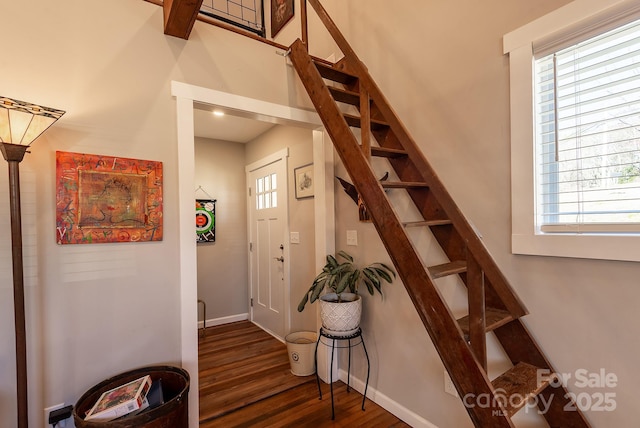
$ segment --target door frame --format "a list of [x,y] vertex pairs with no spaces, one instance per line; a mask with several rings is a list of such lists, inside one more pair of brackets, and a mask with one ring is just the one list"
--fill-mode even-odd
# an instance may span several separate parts
[[313,154],[315,189],[314,203],[315,219],[315,252],[316,268],[320,269],[324,263],[325,255],[335,252],[335,230],[333,162],[333,146],[316,112],[268,102],[175,81],[171,81],[171,94],[176,100],[178,199],[178,250],[180,302],[181,366],[191,374],[189,397],[189,412],[190,428],[197,428],[199,423],[199,405],[197,319],[197,284],[196,243],[193,238],[194,234],[193,190],[195,187],[194,108],[208,108],[219,107],[231,110],[245,117],[271,121],[280,124],[313,128]]
[[[288,236],[290,231],[289,218],[288,172],[289,170],[288,165],[289,150],[287,146],[257,161],[253,162],[245,167],[245,175],[248,178],[252,172],[275,162],[281,161],[284,162],[285,177],[280,185],[280,189],[284,190],[285,212],[282,241],[284,247],[283,251],[285,260],[283,264],[284,280],[283,288],[284,324],[284,331],[289,332],[291,328],[290,287],[290,248]],[[248,255],[248,267],[249,271],[248,292],[250,301],[253,301],[253,280],[252,276],[253,270],[253,265],[252,252],[250,248]],[[251,237],[252,225],[251,213],[252,196],[248,194],[247,212],[248,246],[252,243],[255,237]],[[260,326],[266,331],[280,341],[284,343],[284,337],[279,337],[276,332],[269,331],[265,326]],[[249,311],[249,319],[253,321],[254,307],[250,304]],[[247,182],[247,187],[254,188],[251,184]]]

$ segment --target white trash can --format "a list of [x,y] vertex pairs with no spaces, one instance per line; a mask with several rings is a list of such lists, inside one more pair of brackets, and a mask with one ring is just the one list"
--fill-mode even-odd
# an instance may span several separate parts
[[285,337],[291,370],[292,374],[299,376],[308,376],[315,373],[315,352],[317,337],[317,333],[309,331],[302,331],[298,332],[292,332]]

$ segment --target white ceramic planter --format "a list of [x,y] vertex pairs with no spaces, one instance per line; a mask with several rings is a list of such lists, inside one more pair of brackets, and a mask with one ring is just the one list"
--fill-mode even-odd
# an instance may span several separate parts
[[342,301],[339,303],[331,300],[337,300],[337,295],[334,293],[329,293],[320,297],[320,304],[321,318],[324,330],[328,333],[337,336],[347,336],[354,333],[358,329],[360,322],[362,310],[362,301],[359,295],[351,293],[341,293]]

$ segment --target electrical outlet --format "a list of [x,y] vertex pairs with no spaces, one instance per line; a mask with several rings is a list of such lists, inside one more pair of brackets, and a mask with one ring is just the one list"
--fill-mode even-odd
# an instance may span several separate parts
[[52,411],[65,407],[65,403],[61,403],[56,405],[55,405],[44,409],[44,427],[48,428],[52,427],[52,425],[48,423],[49,419],[49,415]]
[[449,394],[453,396],[458,397],[458,395],[454,385],[446,369],[444,369],[444,391]]

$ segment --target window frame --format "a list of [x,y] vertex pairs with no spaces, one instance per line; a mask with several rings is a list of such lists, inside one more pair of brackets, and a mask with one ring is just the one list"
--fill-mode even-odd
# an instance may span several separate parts
[[503,41],[503,52],[509,55],[510,67],[511,143],[512,246],[512,253],[516,254],[628,261],[640,261],[640,236],[631,234],[541,233],[536,231],[535,206],[535,173],[534,166],[535,138],[533,82],[534,76],[534,46],[545,46],[559,44],[580,34],[586,34],[609,23],[623,24],[640,17],[640,5],[634,0],[576,0],[504,36]]

